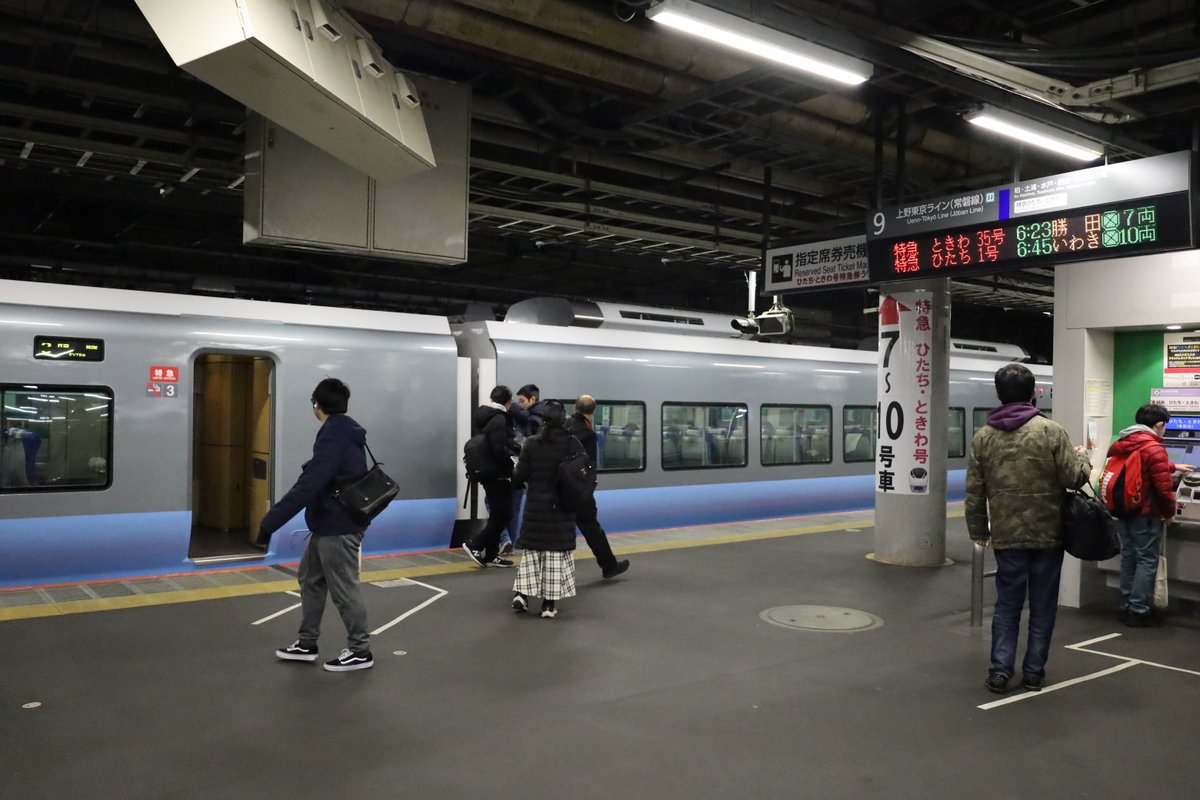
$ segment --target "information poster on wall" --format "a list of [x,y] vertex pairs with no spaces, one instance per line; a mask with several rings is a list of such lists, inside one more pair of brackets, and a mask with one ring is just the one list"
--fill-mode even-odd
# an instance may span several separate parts
[[875,477],[876,493],[925,494],[929,491],[930,430],[932,390],[932,305],[927,292],[901,292],[882,297],[880,305],[880,339],[877,395],[880,399],[878,411],[878,432]]
[[1183,387],[1200,386],[1200,333],[1188,332],[1190,333],[1171,333],[1164,335],[1164,362],[1163,387]]

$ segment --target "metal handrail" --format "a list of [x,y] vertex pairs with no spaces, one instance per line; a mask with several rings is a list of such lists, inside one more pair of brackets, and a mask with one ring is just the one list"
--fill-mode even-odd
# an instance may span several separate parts
[[983,613],[983,594],[984,578],[993,577],[997,574],[995,569],[984,571],[984,556],[986,548],[982,545],[976,542],[973,544],[972,567],[971,606],[971,627],[982,627]]

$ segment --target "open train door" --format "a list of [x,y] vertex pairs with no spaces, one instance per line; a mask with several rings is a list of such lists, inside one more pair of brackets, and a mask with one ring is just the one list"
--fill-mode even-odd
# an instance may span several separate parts
[[240,353],[207,353],[197,356],[194,366],[192,493],[192,527],[188,558],[199,564],[260,558],[264,555],[253,543],[260,521],[272,504],[273,438],[273,361],[265,356]]
[[470,323],[454,327],[458,354],[456,405],[456,431],[458,467],[457,489],[458,505],[450,547],[456,547],[479,532],[485,526],[488,515],[481,487],[467,481],[465,467],[461,462],[463,447],[472,432],[472,417],[476,408],[487,398],[496,381],[497,369],[495,349],[488,336],[486,326],[480,323]]

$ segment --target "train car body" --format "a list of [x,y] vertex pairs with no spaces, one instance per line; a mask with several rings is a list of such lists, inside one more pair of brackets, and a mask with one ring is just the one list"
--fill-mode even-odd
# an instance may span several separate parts
[[[318,427],[308,398],[320,379],[336,375],[351,387],[350,415],[366,428],[371,448],[400,482],[401,495],[371,527],[367,552],[443,548],[455,515],[455,411],[439,399],[457,380],[455,345],[445,318],[5,281],[0,283],[0,381],[6,430],[24,432],[22,444],[36,438],[25,475],[12,468],[0,473],[0,587],[194,571],[245,560],[297,561],[306,535],[301,514],[275,534],[269,554],[256,556],[250,543],[264,510],[290,487],[309,456]],[[69,348],[85,341],[100,342],[102,358],[75,358]],[[15,461],[12,435],[5,437],[5,463]]]
[[[649,529],[864,508],[874,504],[876,352],[656,333],[494,322],[469,324],[456,329],[462,355],[472,358],[482,395],[496,382],[512,387],[537,384],[543,399],[573,400],[580,393],[592,394],[600,403],[595,420],[601,460],[597,500],[603,525],[611,532]],[[962,499],[969,438],[996,402],[993,381],[997,360],[951,357],[950,384],[948,498]],[[1052,395],[1051,368],[1031,365],[1039,385],[1039,406],[1049,411]]]
[[[479,501],[467,503],[461,455],[472,410],[495,384],[538,384],[544,397],[569,401],[585,392],[601,401],[595,420],[600,447],[599,508],[603,525],[614,532],[861,508],[872,506],[876,354],[664,332],[492,322],[451,326],[445,318],[0,280],[0,588],[207,571],[254,563],[272,564],[298,561],[307,535],[301,514],[276,533],[265,555],[250,546],[263,512],[291,486],[309,455],[318,426],[308,398],[317,382],[332,375],[351,387],[350,414],[366,428],[371,448],[402,489],[399,498],[371,525],[363,546],[368,555],[444,549],[487,514]],[[991,377],[997,361],[951,358],[949,497],[960,497],[970,435],[995,402]],[[1049,400],[1050,368],[1032,367]]]

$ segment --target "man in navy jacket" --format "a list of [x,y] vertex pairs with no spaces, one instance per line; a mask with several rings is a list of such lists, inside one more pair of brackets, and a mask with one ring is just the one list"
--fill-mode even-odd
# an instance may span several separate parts
[[365,526],[355,521],[332,493],[334,489],[366,474],[365,430],[346,414],[350,391],[340,380],[328,378],[318,384],[311,397],[314,416],[322,423],[314,444],[313,457],[303,465],[301,475],[292,488],[266,514],[259,525],[258,544],[267,545],[273,533],[304,509],[304,521],[311,534],[300,564],[298,573],[303,613],[297,642],[275,653],[282,660],[314,662],[318,656],[317,642],[327,594],[331,596],[348,632],[348,644],[338,658],[325,662],[324,669],[337,672],[372,668],[365,607],[359,587],[358,562]]

